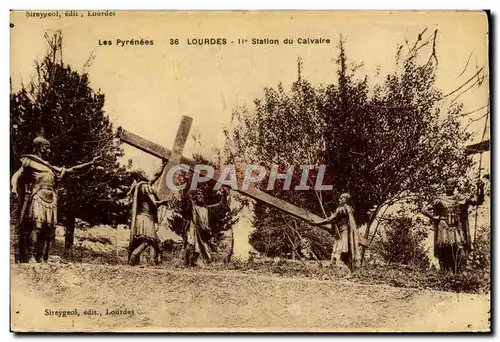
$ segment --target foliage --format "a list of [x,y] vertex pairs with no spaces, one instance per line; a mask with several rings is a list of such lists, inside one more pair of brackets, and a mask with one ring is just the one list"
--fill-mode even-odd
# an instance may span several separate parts
[[[253,224],[256,228],[249,237],[249,241],[253,248],[264,255],[270,257],[289,255],[293,253],[300,258],[311,259],[327,259],[331,256],[332,247],[331,243],[324,244],[326,240],[333,242],[330,234],[321,229],[313,227],[299,220],[287,217],[273,209],[260,205],[256,205],[254,215]],[[272,211],[275,212],[275,215],[266,214]],[[279,227],[282,229],[275,229]]]
[[473,248],[468,256],[466,270],[461,275],[460,279],[456,280],[453,284],[458,287],[458,290],[464,290],[464,287],[475,289],[480,288],[485,291],[489,290],[491,275],[491,248],[490,244],[491,238],[491,228],[489,225],[479,226],[477,237],[473,244]]
[[[234,110],[231,125],[225,132],[227,140],[223,153],[228,164],[244,165],[257,163],[269,170],[276,165],[281,173],[295,165],[291,191],[283,191],[284,181],[279,179],[274,190],[266,189],[268,175],[260,185],[260,189],[324,217],[334,210],[338,196],[345,191],[351,193],[357,224],[370,223],[383,207],[403,200],[412,202],[417,208],[435,195],[441,182],[451,176],[465,178],[473,162],[464,155],[464,146],[470,136],[460,124],[461,104],[444,107],[440,101],[445,95],[435,87],[436,59],[435,61],[435,34],[434,43],[411,49],[404,55],[403,46],[397,46],[394,71],[387,75],[384,82],[374,87],[369,86],[367,75],[362,75],[358,66],[349,61],[344,42],[340,39],[338,56],[336,63],[338,68],[335,83],[315,87],[302,77],[302,62],[298,63],[298,78],[287,91],[280,82],[276,88],[264,88],[262,99],[255,99],[253,109],[243,106]],[[277,210],[264,208],[257,202],[254,213],[256,230],[251,241],[255,248],[263,252],[266,238],[274,244],[272,254],[287,253],[291,247],[283,235],[287,224]],[[293,189],[300,181],[301,171],[297,167],[304,164],[316,167],[307,181],[312,187],[317,179],[319,164],[327,165],[323,183],[333,185],[333,190],[318,190],[298,191]],[[425,58],[426,47],[433,46],[430,58]],[[322,245],[326,249],[329,243],[326,238]]]
[[473,247],[471,253],[469,253],[467,263],[467,270],[483,270],[490,273],[491,261],[491,249],[490,245],[491,237],[491,228],[488,224],[488,226],[482,226],[478,227],[478,231],[476,239],[473,243]]
[[428,226],[419,218],[413,219],[410,217],[396,214],[388,216],[384,225],[385,236],[378,245],[377,250],[388,263],[397,263],[407,265],[411,265],[422,268],[429,268],[429,260],[423,244],[428,235]]

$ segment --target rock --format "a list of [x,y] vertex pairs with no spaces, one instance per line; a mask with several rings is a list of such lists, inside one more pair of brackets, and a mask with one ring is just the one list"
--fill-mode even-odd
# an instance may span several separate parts
[[62,261],[61,257],[57,255],[51,255],[50,257],[49,255],[48,262],[53,263],[61,263]]
[[323,280],[329,280],[329,276],[327,274],[323,274],[321,278]]

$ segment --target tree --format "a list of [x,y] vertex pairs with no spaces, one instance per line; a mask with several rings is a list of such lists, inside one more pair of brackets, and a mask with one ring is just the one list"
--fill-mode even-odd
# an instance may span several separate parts
[[87,71],[78,72],[63,63],[62,54],[63,37],[61,32],[56,32],[53,36],[45,35],[48,45],[48,51],[42,61],[35,63],[35,77],[26,85],[22,85],[20,90],[10,94],[11,146],[10,160],[11,164],[11,175],[20,165],[20,155],[31,152],[33,139],[41,133],[51,141],[53,157],[49,162],[59,166],[70,166],[91,160],[95,155],[101,155],[103,159],[99,166],[92,168],[86,172],[66,179],[61,185],[58,204],[60,215],[66,227],[66,248],[71,248],[73,241],[73,234],[76,217],[94,224],[101,223],[117,224],[126,220],[127,209],[122,201],[128,189],[128,167],[119,165],[118,160],[123,154],[118,141],[114,139],[113,127],[103,109],[105,100],[104,94],[91,89]]
[[[371,224],[387,207],[400,201],[410,201],[418,206],[435,194],[438,185],[449,176],[465,177],[471,165],[463,150],[469,135],[459,121],[464,106],[459,104],[444,106],[441,100],[446,96],[435,88],[436,56],[436,31],[428,38],[424,36],[425,29],[405,55],[403,46],[398,46],[395,61],[395,70],[387,76],[384,83],[370,88],[367,75],[360,75],[359,65],[350,63],[345,48],[345,42],[340,38],[338,50],[336,83],[315,87],[302,78],[302,62],[298,63],[298,78],[287,92],[280,83],[276,89],[265,88],[263,97],[255,101],[253,110],[242,106],[234,111],[232,125],[226,132],[225,154],[229,163],[258,163],[269,169],[277,163],[283,170],[292,165],[327,165],[323,184],[333,184],[333,190],[290,191],[261,189],[323,216],[334,210],[338,196],[343,192],[349,192],[352,196],[357,222]],[[261,209],[258,203],[254,214],[256,230],[271,230],[273,234],[254,233],[263,239],[267,236],[281,236],[287,225],[275,209]],[[275,239],[276,244],[287,244],[286,239]],[[309,184],[314,185],[315,173],[309,178]],[[264,245],[252,239],[257,249]],[[300,178],[300,174],[294,174],[294,184]],[[295,220],[287,217],[286,222]]]

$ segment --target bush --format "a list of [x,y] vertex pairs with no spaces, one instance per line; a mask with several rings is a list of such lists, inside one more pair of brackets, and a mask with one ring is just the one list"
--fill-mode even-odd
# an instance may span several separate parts
[[399,263],[405,265],[410,265],[425,269],[431,265],[423,243],[428,236],[427,229],[422,220],[418,218],[414,219],[400,215],[387,218],[387,222],[385,226],[386,237],[379,242],[379,254],[389,263]]
[[449,273],[441,274],[440,278],[439,288],[440,290],[457,292],[474,293],[482,293],[487,292],[490,288],[490,279],[488,274],[477,270],[471,271],[465,271],[461,274],[457,274]]
[[471,253],[469,253],[467,261],[467,270],[470,271],[474,270],[477,271],[485,271],[489,272],[491,263],[491,259],[490,238],[491,238],[489,226],[479,226],[477,232],[476,239],[473,244],[473,247]]

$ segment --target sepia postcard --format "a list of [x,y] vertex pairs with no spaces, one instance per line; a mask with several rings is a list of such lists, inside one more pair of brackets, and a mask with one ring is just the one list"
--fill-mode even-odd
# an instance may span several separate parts
[[228,11],[12,10],[10,14],[10,332],[491,332],[490,107],[489,12],[482,11]]

